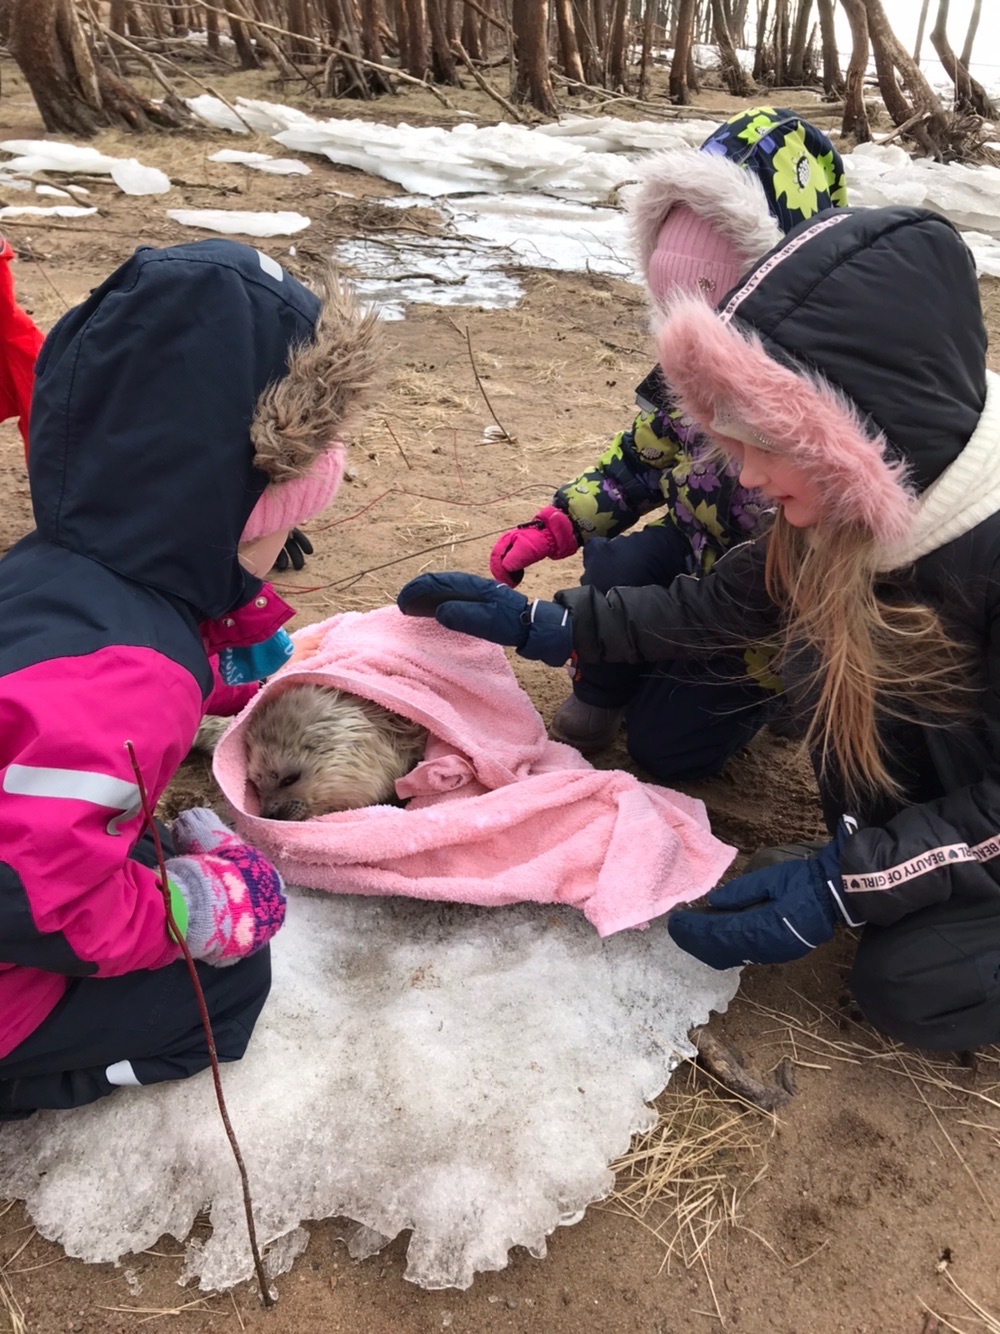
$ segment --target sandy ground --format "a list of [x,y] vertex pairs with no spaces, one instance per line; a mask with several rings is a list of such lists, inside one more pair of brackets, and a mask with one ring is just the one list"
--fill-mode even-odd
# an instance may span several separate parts
[[[178,1244],[169,1238],[131,1263],[131,1289],[123,1269],[83,1266],[35,1235],[17,1202],[0,1209],[0,1272],[31,1331],[274,1330],[295,1334],[361,1330],[387,1334],[596,1331],[677,1334],[723,1327],[755,1334],[927,1334],[935,1328],[982,1329],[951,1279],[988,1309],[1000,1310],[997,1237],[1000,1064],[996,1050],[984,1054],[977,1070],[888,1048],[860,1022],[844,989],[853,943],[846,935],[797,965],[747,970],[738,1000],[712,1025],[763,1072],[787,1055],[797,1062],[798,1094],[777,1120],[750,1116],[744,1133],[754,1150],[718,1156],[712,1216],[733,1212],[700,1261],[665,1263],[667,1236],[607,1205],[592,1207],[579,1225],[557,1231],[542,1262],[516,1252],[505,1272],[480,1277],[468,1292],[424,1293],[402,1280],[405,1237],[365,1263],[351,1262],[328,1221],[314,1224],[310,1249],[278,1286],[277,1310],[263,1313],[250,1287],[210,1299],[176,1287]],[[652,364],[638,289],[605,278],[525,274],[526,297],[517,309],[498,312],[420,308],[386,330],[390,351],[384,383],[353,446],[352,473],[329,520],[311,528],[318,555],[282,586],[305,624],[341,610],[379,606],[421,568],[484,569],[492,535],[531,516],[558,484],[596,457],[607,437],[630,420],[633,387]],[[277,179],[205,161],[230,135],[128,139],[105,135],[97,145],[165,168],[178,183],[167,198],[130,199],[108,184],[88,182],[100,212],[91,219],[5,228],[20,253],[18,289],[44,328],[141,243],[169,244],[198,236],[165,219],[166,207],[296,208],[314,218],[290,257],[286,241],[260,245],[295,271],[308,274],[338,238],[377,231],[398,221],[378,204],[396,188],[310,157],[311,176]],[[706,800],[717,832],[747,853],[761,844],[820,831],[809,769],[784,742],[764,735],[717,779],[691,788]],[[30,508],[17,432],[0,426],[0,550],[27,530]],[[5,137],[40,137],[43,128],[16,72],[4,65],[0,117]],[[514,659],[519,678],[547,718],[568,691],[563,675]],[[420,92],[364,111],[371,117],[449,122],[451,117]],[[196,759],[184,767],[165,803],[167,810],[211,798],[207,766]],[[516,444],[482,444],[490,414],[472,376],[465,339],[467,326],[486,393]],[[534,568],[525,584],[541,596],[576,580],[577,561]],[[1000,322],[1000,290],[983,285],[993,332]],[[295,93],[257,81],[256,94],[287,102]],[[709,1116],[727,1116],[732,1105],[709,1096]],[[936,1326],[924,1305],[950,1317],[953,1326]],[[16,1327],[0,1299],[0,1331]],[[224,84],[230,95],[250,88],[236,77]],[[601,762],[628,766],[621,748]]]

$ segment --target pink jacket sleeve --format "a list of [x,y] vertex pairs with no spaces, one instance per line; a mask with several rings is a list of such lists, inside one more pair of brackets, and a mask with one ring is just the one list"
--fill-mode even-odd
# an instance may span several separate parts
[[[163,966],[178,957],[178,947],[168,938],[165,909],[156,873],[129,859],[144,823],[126,741],[133,743],[151,806],[155,804],[189,748],[201,715],[201,695],[196,680],[183,668],[151,649],[115,646],[86,656],[45,661],[0,680],[0,870],[5,882],[0,901],[0,960],[61,973],[108,976]],[[6,942],[16,938],[16,958],[4,958]]]

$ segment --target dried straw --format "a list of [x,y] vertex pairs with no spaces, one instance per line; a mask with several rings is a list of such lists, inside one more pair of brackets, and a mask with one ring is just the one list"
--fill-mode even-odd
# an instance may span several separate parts
[[[944,1269],[944,1277],[949,1286],[964,1302],[972,1314],[976,1330],[982,1330],[989,1334],[1000,1334],[1000,1318],[992,1314],[966,1292],[953,1277],[949,1270]],[[921,1299],[921,1304],[931,1317],[938,1322],[941,1327],[956,1334],[974,1334],[969,1328],[956,1325],[949,1319],[935,1311]]]
[[687,1062],[655,1104],[659,1117],[652,1129],[636,1138],[627,1153],[611,1165],[617,1182],[605,1206],[637,1219],[664,1247],[663,1268],[678,1259],[686,1269],[700,1263],[712,1288],[708,1264],[710,1243],[721,1229],[737,1224],[743,1198],[767,1168],[757,1163],[763,1145],[773,1132],[775,1119],[707,1084],[692,1064]]

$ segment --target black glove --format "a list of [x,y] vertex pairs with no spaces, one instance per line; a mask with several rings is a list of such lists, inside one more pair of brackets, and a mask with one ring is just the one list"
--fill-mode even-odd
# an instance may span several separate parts
[[296,571],[303,569],[306,556],[314,554],[314,548],[308,537],[299,528],[294,528],[290,531],[287,541],[275,560],[273,570],[280,572],[288,570],[289,566]]

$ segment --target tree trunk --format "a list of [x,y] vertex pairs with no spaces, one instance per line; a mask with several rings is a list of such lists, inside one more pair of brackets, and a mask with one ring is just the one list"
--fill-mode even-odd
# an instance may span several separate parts
[[405,0],[407,16],[408,44],[408,61],[407,70],[412,76],[424,79],[430,68],[424,7],[423,0]]
[[124,37],[126,29],[126,0],[111,0],[109,15],[109,29]]
[[571,0],[575,22],[575,27],[584,75],[584,82],[594,86],[602,82],[601,65],[590,12],[587,0]]
[[458,83],[454,55],[448,40],[445,10],[443,0],[425,0],[428,22],[431,38],[431,66],[434,82],[453,85]]
[[801,86],[804,81],[804,72],[809,34],[809,23],[813,0],[799,0],[791,39],[788,72],[788,81],[790,85]]
[[772,71],[772,66],[767,49],[766,37],[768,18],[769,0],[760,0],[760,8],[758,12],[754,62],[752,76],[756,83],[761,84],[767,82]]
[[752,92],[752,87],[748,78],[739,61],[723,5],[723,0],[711,0],[711,6],[715,40],[719,50],[722,78],[730,93],[736,97],[749,97]]
[[691,97],[689,89],[689,63],[691,55],[695,17],[696,0],[679,0],[674,53],[669,76],[669,100],[676,105],[690,105]]
[[628,79],[626,55],[627,39],[627,28],[629,16],[629,0],[615,0],[611,18],[608,41],[607,78],[607,86],[616,91],[628,92]]
[[210,53],[217,56],[221,56],[221,47],[218,11],[214,8],[205,12],[206,47]]
[[10,25],[8,43],[11,54],[27,81],[48,132],[90,135],[107,126],[138,131],[182,125],[186,119],[180,107],[168,100],[156,105],[93,59],[73,0],[14,0],[8,9]]
[[642,41],[638,90],[638,96],[640,100],[645,99],[647,92],[648,66],[653,44],[655,22],[658,4],[658,0],[645,0],[645,6],[643,16]]
[[825,96],[833,100],[838,100],[842,97],[844,89],[844,77],[840,67],[835,26],[834,0],[817,0],[819,11],[822,39],[823,84]]
[[987,119],[993,118],[994,109],[985,88],[971,76],[966,64],[959,59],[951,46],[947,33],[947,25],[949,10],[949,0],[939,0],[936,21],[930,35],[931,42],[942,64],[953,82],[955,90],[955,108],[958,113],[971,112]]
[[929,0],[922,0],[917,32],[913,55],[914,62],[919,65],[922,46],[929,6]]
[[596,76],[592,82],[605,86],[607,82],[607,10],[605,0],[591,0],[591,28],[595,50]]
[[584,71],[577,37],[572,0],[555,0],[555,11],[563,71],[570,78],[584,82]]
[[[908,53],[895,36],[880,0],[864,0],[870,38],[875,59],[880,91],[887,108],[897,126],[911,120],[914,114],[926,113],[927,120],[914,126],[910,133],[925,152],[940,159],[946,142],[947,119],[940,100]],[[907,102],[896,76],[896,69],[912,100],[912,108]]]
[[982,0],[974,0],[973,6],[960,59],[962,64],[968,68],[971,63],[972,53],[981,15]]
[[478,62],[484,59],[485,53],[480,44],[480,32],[476,22],[477,16],[475,11],[469,5],[463,5],[463,12],[460,39],[465,50],[473,62]]
[[772,40],[774,57],[774,78],[778,86],[788,85],[789,47],[788,0],[775,0],[775,8]]
[[852,38],[852,51],[846,75],[842,132],[844,136],[852,135],[858,143],[871,141],[872,136],[864,99],[864,81],[869,55],[869,39],[867,17],[864,0],[840,0],[850,23]]
[[548,65],[547,20],[547,0],[513,0],[511,17],[515,41],[516,59],[516,77],[513,100],[523,103],[528,103],[544,114],[550,116],[558,115]]

